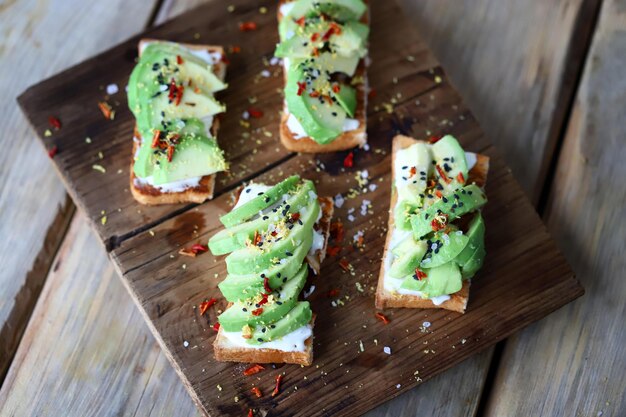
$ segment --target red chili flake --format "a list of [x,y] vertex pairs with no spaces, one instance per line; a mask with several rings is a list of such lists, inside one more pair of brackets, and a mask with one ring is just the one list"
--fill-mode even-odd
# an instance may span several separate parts
[[351,150],[345,158],[343,162],[343,166],[347,168],[349,168],[353,167],[353,162],[354,154]]
[[312,91],[309,95],[310,97],[315,98],[319,97],[320,95],[321,94],[317,91]]
[[415,273],[415,275],[418,280],[422,280],[422,279],[427,277],[427,274],[423,271],[418,268],[416,268]]
[[248,114],[249,112],[250,117],[255,118],[260,118],[264,115],[263,111],[251,107],[251,108],[248,109]]
[[331,289],[327,294],[328,298],[333,298],[338,296],[340,292],[340,290],[336,288],[335,289]]
[[259,244],[260,243],[262,238],[258,231],[255,231],[255,233],[253,239],[253,243],[255,246]]
[[236,45],[230,48],[230,52],[233,53],[240,53],[241,51],[241,47]]
[[262,301],[261,299],[258,303],[259,306],[266,304],[268,302],[268,298],[269,294],[262,294]]
[[465,179],[462,173],[463,172],[459,172],[457,176],[457,179],[459,183],[463,184],[465,183]]
[[297,82],[298,88],[297,93],[298,97],[299,95],[300,97],[306,88],[306,84],[303,82]]
[[314,42],[318,40],[319,38],[319,33],[316,32],[312,34],[310,39],[311,39],[312,42]]
[[198,254],[189,248],[181,248],[178,253],[183,256],[186,256],[194,258],[197,256],[197,255]]
[[337,94],[338,93],[340,92],[340,85],[338,84],[334,84],[332,88],[333,92]]
[[230,60],[228,58],[224,53],[221,57],[220,61],[227,65],[230,64]]
[[254,417],[253,414],[253,410],[251,409],[248,410],[248,416],[246,417]]
[[327,255],[330,256],[337,256],[339,253],[341,249],[341,247],[339,246],[328,246],[326,252]]
[[206,245],[195,243],[197,244],[195,244],[191,246],[191,250],[195,252],[196,254],[201,253],[207,252],[208,250],[208,246]]
[[302,16],[302,17],[296,20],[295,21],[296,24],[300,26],[304,26],[305,24],[305,16]]
[[375,89],[373,88],[372,87],[368,93],[368,99],[372,99],[376,97],[377,93]]
[[[431,226],[433,230],[433,231],[437,231],[441,230],[445,228],[447,223],[447,215],[443,214],[439,216],[438,216],[431,221]],[[444,220],[440,221],[439,219],[442,215]]]
[[383,314],[379,312],[378,311],[375,315],[375,317],[381,320],[385,325],[390,323],[390,320]]
[[171,78],[171,83],[170,81],[169,87],[168,98],[170,101],[174,99],[177,89],[176,83],[174,78]]
[[279,394],[280,389],[280,385],[284,375],[280,374],[276,376],[276,384],[274,389],[271,395],[273,397]]
[[55,145],[48,151],[48,155],[51,159],[52,158],[56,155],[58,151],[58,147]]
[[332,27],[330,28],[329,28],[323,36],[322,39],[324,41],[328,40],[330,37],[330,36],[334,34],[334,31]]
[[167,158],[168,162],[171,162],[173,158],[174,153],[174,149],[175,150],[173,146],[168,146],[167,149]]
[[151,147],[152,148],[157,148],[160,140],[160,137],[161,131],[157,129],[157,130],[154,131]]
[[265,369],[262,365],[258,364],[254,364],[244,370],[243,374],[246,376],[250,376],[258,373]]
[[220,323],[218,322],[216,322],[212,327],[213,330],[215,331],[219,331],[220,327]]
[[254,316],[260,316],[263,312],[263,308],[258,308],[254,310],[253,309],[252,314]]
[[436,190],[435,193],[435,194],[438,198],[442,198],[443,196],[443,195],[440,190]]
[[272,292],[272,290],[269,285],[269,278],[265,277],[263,282],[264,288],[266,292],[268,294]]
[[249,21],[247,22],[240,22],[239,25],[239,30],[243,32],[253,31],[257,29],[257,25],[255,22]]
[[448,184],[452,181],[450,178],[448,178],[444,170],[437,164],[436,167],[437,170],[442,179]]
[[252,394],[253,392],[257,398],[261,398],[262,396],[262,394],[259,388],[257,387],[253,387],[251,390]]
[[428,140],[429,143],[432,144],[433,144],[439,141],[442,137],[440,136],[431,136]]
[[202,302],[199,307],[200,309],[200,315],[203,316],[210,307],[214,305],[217,301],[217,299],[213,298],[210,299]]
[[298,212],[296,213],[291,213],[290,217],[293,222],[297,222],[300,218],[300,213]]
[[330,233],[332,238],[337,242],[341,242],[343,239],[345,235],[345,233],[343,225],[344,224],[339,221],[337,222],[331,223],[330,228]]
[[358,237],[355,245],[359,248],[362,247],[364,243],[364,239],[362,235],[358,236]]
[[111,120],[114,114],[114,113],[111,107],[108,103],[104,102],[98,102],[98,106],[105,118]]
[[339,265],[344,271],[349,272],[351,265],[345,258],[340,260]]
[[53,116],[49,116],[48,121],[51,127],[52,127],[56,130],[60,130],[62,125],[61,124],[60,120],[57,117]]
[[416,175],[417,171],[416,167],[414,166],[412,166],[409,172],[409,177],[411,177],[415,175]]
[[177,107],[180,103],[184,92],[184,87],[185,86],[181,85],[177,87],[176,98],[175,104]]
[[184,61],[183,62],[183,58],[179,55],[176,56],[177,62],[178,65],[182,65]]
[[318,57],[319,55],[319,51],[317,47],[314,47],[312,53],[313,56]]
[[334,104],[333,103],[333,101],[330,95],[324,95],[323,97],[327,102],[330,105]]

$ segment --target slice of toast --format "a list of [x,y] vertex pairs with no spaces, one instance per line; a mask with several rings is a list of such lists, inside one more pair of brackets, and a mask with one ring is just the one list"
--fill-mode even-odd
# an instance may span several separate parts
[[[216,174],[207,175],[202,177],[197,186],[186,188],[184,190],[176,192],[166,192],[142,181],[134,175],[134,156],[142,140],[139,132],[135,128],[131,159],[130,172],[130,189],[133,196],[139,203],[147,205],[173,204],[184,203],[201,203],[208,199],[212,199],[214,191]],[[198,45],[183,43],[179,44],[193,50],[206,51],[212,54],[218,54],[224,57],[224,49],[220,46]],[[223,81],[226,74],[226,65],[222,60],[212,65],[212,69],[215,75]],[[219,117],[214,117],[210,131],[215,138],[219,129]],[[158,41],[153,39],[141,39],[138,46],[140,54],[144,47],[153,42]]]
[[[324,153],[333,152],[350,149],[356,146],[364,146],[367,141],[367,136],[366,129],[367,125],[366,114],[368,94],[369,90],[367,76],[367,69],[368,57],[361,58],[353,79],[363,80],[359,84],[355,86],[357,95],[357,105],[354,117],[360,123],[356,129],[344,132],[328,144],[320,144],[309,137],[297,137],[288,127],[287,122],[289,115],[286,105],[286,103],[282,112],[279,128],[279,135],[283,146],[290,151],[304,153]],[[361,20],[364,24],[369,22],[369,7]],[[279,6],[277,16],[279,22],[283,18]],[[285,67],[283,70],[286,82],[287,71]],[[285,0],[281,0],[280,5],[287,3],[289,2]]]
[[[394,186],[392,188],[390,206],[390,212],[387,235],[379,277],[375,303],[377,309],[394,308],[436,308],[445,309],[461,313],[465,312],[469,296],[470,280],[465,280],[461,289],[457,292],[450,295],[450,299],[438,305],[434,304],[430,299],[425,299],[415,295],[400,294],[387,291],[384,287],[385,267],[385,260],[390,249],[391,238],[395,225],[395,221],[393,211],[397,201],[397,193]],[[476,164],[469,170],[468,175],[467,183],[475,183],[481,188],[485,186],[489,167],[489,157],[480,154],[476,154]],[[393,138],[392,153],[392,184],[395,177],[394,166],[393,162],[398,151],[418,142],[418,140],[405,136],[399,135]]]
[[[297,364],[308,366],[312,364],[313,360],[313,336],[309,337],[305,342],[305,350],[291,352],[274,349],[256,348],[248,348],[237,346],[228,340],[223,334],[222,328],[220,328],[213,344],[215,357],[217,361],[260,363],[284,363]],[[306,257],[307,262],[317,275],[320,271],[321,264],[325,257],[326,248],[330,232],[330,225],[334,208],[332,199],[328,197],[318,197],[322,211],[322,215],[319,221],[313,227],[324,235],[324,246],[313,254]],[[311,327],[314,327],[315,314],[310,323]]]

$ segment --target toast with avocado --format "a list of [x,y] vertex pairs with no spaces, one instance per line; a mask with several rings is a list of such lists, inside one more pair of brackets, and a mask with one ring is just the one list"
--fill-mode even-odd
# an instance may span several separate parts
[[218,146],[216,137],[219,126],[218,114],[225,111],[225,107],[214,98],[214,93],[226,88],[224,81],[226,71],[223,48],[218,46],[195,45],[144,39],[139,42],[139,59],[130,77],[128,87],[128,104],[136,119],[130,175],[130,187],[133,197],[140,203],[150,205],[194,202],[200,203],[213,197],[216,173],[228,169],[223,152]]
[[290,363],[310,365],[313,359],[313,334],[314,316],[307,301],[302,301],[300,295],[309,276],[309,268],[317,275],[325,255],[333,209],[332,199],[318,197],[313,182],[292,176],[275,185],[250,184],[242,189],[232,210],[219,219],[227,227],[210,238],[208,246],[214,255],[226,255],[227,276],[219,285],[220,291],[229,303],[228,307],[218,318],[220,326],[214,345],[215,359],[221,361],[268,363]]
[[280,43],[276,47],[275,56],[283,59],[285,82],[285,102],[279,129],[281,141],[289,151],[309,153],[333,152],[365,145],[367,141],[366,126],[367,88],[367,40],[369,33],[369,10],[364,0],[282,0],[279,6],[278,15]]
[[378,309],[393,308],[439,308],[464,313],[468,302],[470,280],[481,267],[485,256],[484,240],[485,226],[480,210],[487,201],[484,191],[489,165],[489,157],[465,152],[454,137],[447,135],[432,144],[399,135],[394,138],[392,148],[392,188],[387,237],[379,277],[375,303]]

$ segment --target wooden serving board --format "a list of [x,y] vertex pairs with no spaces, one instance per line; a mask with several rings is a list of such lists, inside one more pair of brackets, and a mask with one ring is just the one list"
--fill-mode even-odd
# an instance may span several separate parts
[[[370,84],[376,92],[368,109],[369,150],[355,150],[354,168],[342,167],[347,152],[325,155],[298,155],[285,152],[277,137],[282,81],[281,67],[268,65],[277,39],[274,2],[264,1],[253,6],[234,0],[235,12],[229,13],[225,6],[202,7],[172,20],[27,90],[18,101],[47,149],[59,147],[53,161],[75,202],[88,216],[146,321],[199,408],[208,415],[245,415],[250,408],[258,415],[357,415],[417,385],[584,294],[582,288],[515,180],[443,74],[440,66],[392,1],[372,1],[372,18]],[[250,378],[241,374],[246,365],[214,362],[212,347],[215,334],[211,327],[225,303],[216,287],[225,276],[224,258],[203,254],[194,259],[177,255],[180,248],[206,240],[222,227],[217,218],[233,206],[233,190],[245,180],[275,182],[294,172],[315,180],[320,195],[343,195],[346,203],[335,211],[347,231],[343,242],[330,242],[343,250],[325,262],[320,275],[309,279],[315,290],[309,298],[317,318],[315,330],[315,363],[310,367],[277,364]],[[492,159],[487,186],[489,202],[485,208],[487,260],[473,284],[466,315],[436,310],[386,310],[391,321],[387,326],[375,318],[374,293],[385,238],[390,188],[390,143],[396,132],[421,138],[448,133],[456,135],[468,151],[484,153]],[[131,155],[133,119],[126,107],[124,89],[135,60],[137,40],[143,37],[241,47],[241,53],[231,54],[227,80],[231,86],[220,97],[228,106],[218,138],[232,163],[231,173],[219,176],[215,200],[199,205],[148,207],[137,205],[128,191],[128,172]],[[96,104],[105,97],[104,86],[117,82],[121,91],[107,100],[116,108],[115,121],[105,120]],[[250,106],[263,110],[265,116],[242,124],[240,116]],[[63,126],[50,137],[43,136],[50,115],[60,118]],[[197,306],[211,296],[221,300],[202,317]],[[259,30],[243,34],[237,27],[241,21],[256,21]],[[280,395],[270,397],[276,374],[285,373]],[[339,265],[344,258],[354,269],[346,273]],[[259,386],[264,396],[258,400],[249,389]],[[355,245],[353,237],[362,231],[363,246]],[[105,167],[105,173],[92,169],[94,163]],[[329,297],[329,291],[337,289],[338,295]],[[263,4],[269,12],[258,12]]]

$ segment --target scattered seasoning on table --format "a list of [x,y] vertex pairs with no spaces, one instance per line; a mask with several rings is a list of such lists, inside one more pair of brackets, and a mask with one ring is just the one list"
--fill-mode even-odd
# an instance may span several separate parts
[[336,288],[330,290],[327,295],[329,298],[333,298],[338,296],[340,292],[340,290]]
[[250,376],[258,373],[265,369],[262,365],[258,364],[254,364],[244,370],[243,374],[246,376]]
[[375,317],[381,320],[385,325],[390,323],[390,320],[383,314],[379,312],[378,311],[375,315]]
[[252,394],[253,392],[257,398],[261,398],[262,397],[262,393],[258,387],[253,387],[251,390]]
[[196,257],[196,255],[203,253],[208,251],[208,247],[209,246],[196,243],[189,248],[184,248],[180,249],[178,253],[181,255],[191,257]]
[[377,93],[375,89],[373,88],[372,87],[368,93],[368,99],[370,99],[370,100],[376,97]]
[[248,113],[250,117],[255,118],[260,118],[262,117],[264,113],[261,110],[250,107],[248,110]]
[[253,411],[254,410],[250,409],[248,411],[248,417],[253,417]]
[[338,255],[341,249],[341,247],[339,246],[328,246],[326,252],[327,255],[333,257]]
[[48,121],[50,126],[54,128],[56,130],[60,130],[62,126],[61,123],[61,122],[57,117],[53,116],[49,116]]
[[104,174],[105,172],[106,174],[106,169],[101,165],[97,164],[93,164],[95,165],[92,165],[92,169],[100,172]]
[[343,166],[347,168],[349,168],[353,167],[353,161],[354,155],[352,151],[345,157],[345,158],[343,162]]
[[201,316],[203,316],[209,308],[215,304],[216,304],[217,300],[218,299],[212,298],[211,299],[204,301],[199,305],[200,313]]
[[106,102],[98,102],[98,106],[100,110],[106,119],[110,120],[114,120],[115,112],[110,105]]
[[279,394],[281,382],[283,378],[283,374],[280,374],[276,376],[276,384],[274,389],[271,395],[273,397]]
[[56,155],[58,151],[58,147],[55,145],[48,151],[48,155],[51,159]]
[[240,22],[239,25],[239,30],[243,32],[247,32],[256,30],[257,29],[257,25],[256,23],[251,21],[246,21],[248,22]]
[[385,354],[391,355],[391,348],[387,346],[384,346],[383,350]]
[[343,271],[344,270],[346,272],[350,272],[353,268],[351,264],[344,258],[340,260],[339,265]]

